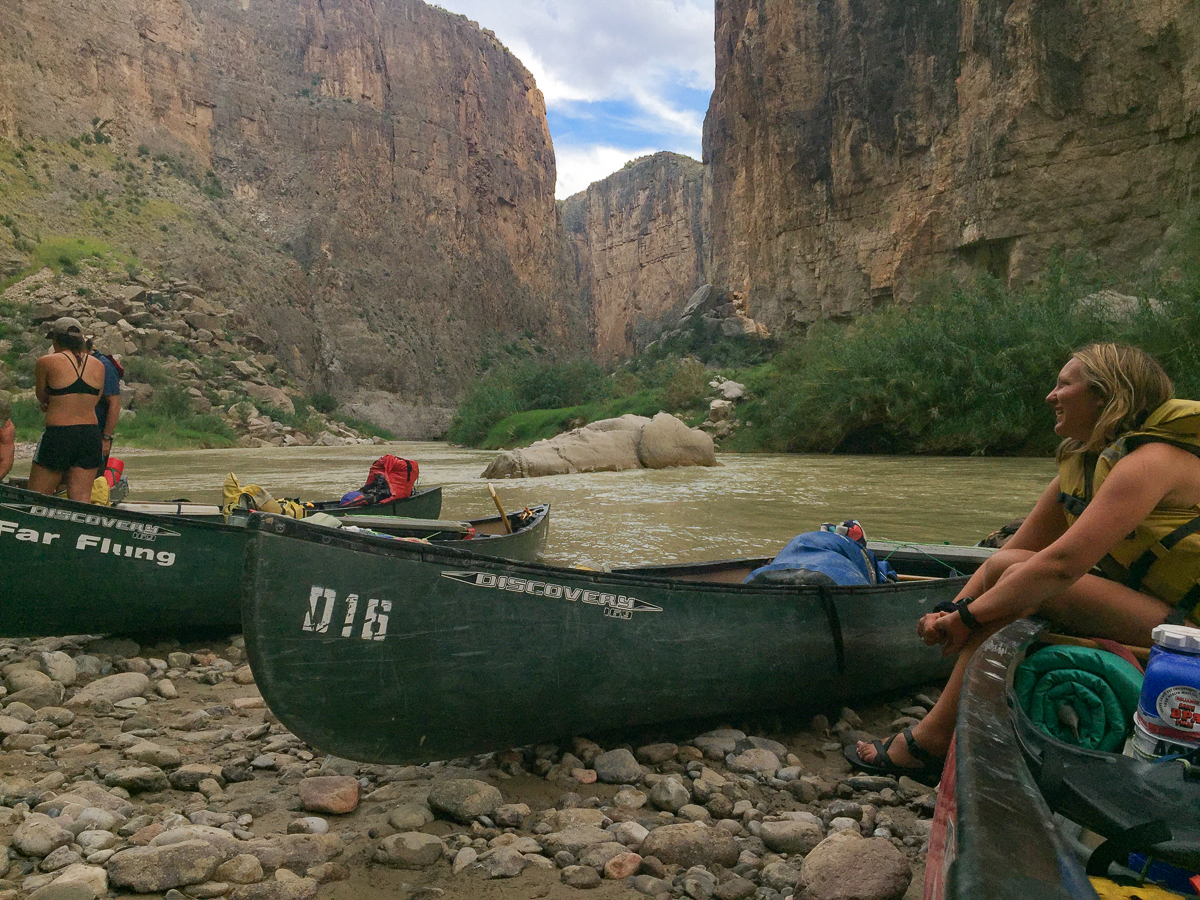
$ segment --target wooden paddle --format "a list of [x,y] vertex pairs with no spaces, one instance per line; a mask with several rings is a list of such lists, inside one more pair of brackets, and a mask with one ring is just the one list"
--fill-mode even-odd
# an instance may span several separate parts
[[493,485],[490,482],[487,486],[488,491],[500,515],[506,533],[511,534],[513,530],[510,522]]

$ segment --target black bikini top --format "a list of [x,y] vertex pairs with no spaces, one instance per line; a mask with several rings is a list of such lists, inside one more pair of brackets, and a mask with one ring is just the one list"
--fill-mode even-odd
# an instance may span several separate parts
[[[86,394],[96,396],[100,396],[102,392],[102,387],[94,387],[86,382],[82,376],[87,364],[88,356],[83,358],[77,367],[72,354],[72,365],[77,374],[76,380],[68,386],[61,388],[55,388],[47,386],[47,393],[51,396],[60,396],[74,394]],[[64,353],[68,351],[58,351]]]

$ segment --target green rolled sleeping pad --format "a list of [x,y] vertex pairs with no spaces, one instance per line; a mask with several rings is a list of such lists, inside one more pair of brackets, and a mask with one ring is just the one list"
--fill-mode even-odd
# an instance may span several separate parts
[[1065,743],[1106,752],[1120,752],[1131,727],[1133,714],[1137,707],[1143,676],[1135,665],[1106,650],[1073,646],[1047,646],[1030,655],[1016,670],[1013,687],[1022,707],[1039,730]]

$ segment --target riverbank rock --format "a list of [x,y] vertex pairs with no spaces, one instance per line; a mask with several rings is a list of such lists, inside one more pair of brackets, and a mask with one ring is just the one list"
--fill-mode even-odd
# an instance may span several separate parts
[[112,704],[139,696],[149,688],[150,684],[149,678],[145,674],[134,672],[125,672],[104,677],[88,684],[67,701],[66,706],[72,708],[89,706],[95,703],[107,703]]
[[547,440],[538,441],[525,449],[501,452],[482,474],[483,478],[517,478],[599,471],[618,471],[637,468],[656,469],[685,466],[717,466],[712,437],[700,430],[690,428],[674,416],[661,412],[652,418],[632,415],[598,421]]
[[490,815],[502,802],[502,796],[497,788],[492,785],[473,779],[457,779],[435,785],[429,792],[428,801],[431,810],[443,812],[458,821],[467,823],[476,817]]
[[717,864],[728,867],[734,866],[737,862],[740,850],[732,835],[726,830],[696,823],[664,825],[651,832],[643,842],[639,852],[644,856],[653,856],[665,863],[686,867]]
[[797,897],[801,900],[899,900],[906,892],[913,874],[903,855],[884,838],[864,838],[856,831],[842,831],[827,838],[808,853],[801,868]]

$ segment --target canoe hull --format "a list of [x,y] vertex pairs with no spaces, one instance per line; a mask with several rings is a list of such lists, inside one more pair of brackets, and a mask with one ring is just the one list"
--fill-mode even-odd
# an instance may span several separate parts
[[[513,513],[507,515],[512,532],[506,531],[499,515],[461,522],[440,522],[436,520],[416,520],[391,516],[373,517],[361,516],[348,518],[343,527],[362,522],[364,527],[395,536],[421,538],[455,546],[462,546],[477,554],[507,560],[534,562],[542,555],[548,535],[550,508],[549,504],[540,504],[527,509],[528,515]],[[477,532],[473,538],[466,539],[467,527]]]
[[45,496],[0,484],[0,614],[0,636],[21,637],[89,633],[180,632],[225,628],[236,631],[240,625],[239,586],[246,540],[246,530],[225,525],[120,511]]
[[440,516],[442,505],[442,486],[436,486],[431,488],[414,490],[410,497],[392,502],[359,507],[339,507],[336,503],[316,505],[321,511],[340,517],[351,517],[359,515],[392,515],[410,518],[429,519],[436,519]]
[[913,634],[916,618],[963,587],[964,578],[859,588],[760,588],[741,585],[684,583],[660,577],[508,563],[450,550],[319,533],[302,522],[256,515],[251,522],[243,591],[243,619],[250,662],[268,705],[288,728],[322,751],[361,761],[396,764],[449,758],[583,733],[751,710],[808,707],[938,679],[949,670],[937,649],[923,646]]

